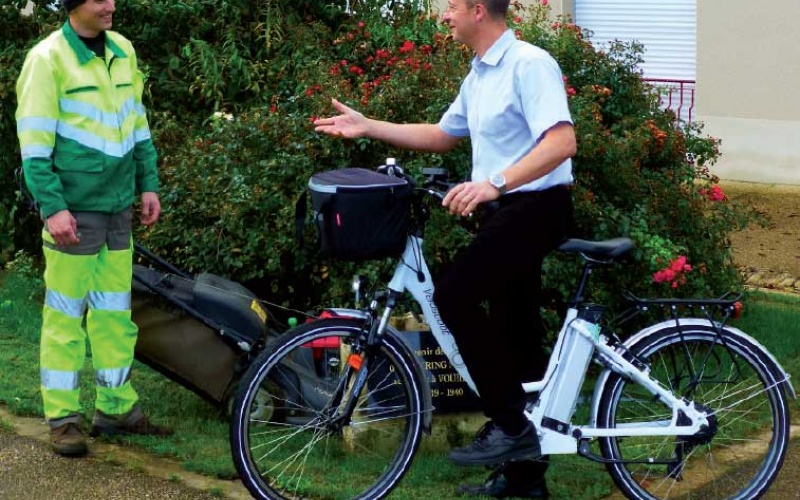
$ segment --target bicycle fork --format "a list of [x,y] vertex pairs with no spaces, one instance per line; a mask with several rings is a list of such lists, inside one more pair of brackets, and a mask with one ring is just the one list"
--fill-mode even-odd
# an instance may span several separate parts
[[332,399],[329,409],[331,417],[328,426],[335,431],[340,431],[351,423],[354,410],[366,386],[371,367],[372,352],[380,346],[382,336],[386,330],[397,300],[397,293],[389,292],[386,305],[379,321],[377,321],[378,299],[373,299],[364,318],[368,326],[354,342],[347,357],[344,371],[335,391],[336,396]]

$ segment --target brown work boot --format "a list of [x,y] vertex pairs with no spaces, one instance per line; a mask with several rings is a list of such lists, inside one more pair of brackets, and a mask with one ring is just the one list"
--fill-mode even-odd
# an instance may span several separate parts
[[86,454],[88,450],[87,445],[86,435],[82,429],[82,420],[80,417],[73,416],[49,422],[51,429],[51,444],[54,451],[63,456],[81,456]]
[[125,414],[119,415],[108,415],[99,410],[95,412],[91,434],[94,437],[102,435],[104,436],[127,435],[145,435],[166,436],[174,433],[171,429],[153,424],[149,420],[137,405],[132,410]]

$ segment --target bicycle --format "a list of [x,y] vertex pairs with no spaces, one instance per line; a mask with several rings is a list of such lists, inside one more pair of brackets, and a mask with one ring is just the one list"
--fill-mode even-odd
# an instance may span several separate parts
[[[558,250],[582,256],[584,265],[542,379],[522,384],[532,399],[525,412],[539,433],[542,454],[576,454],[604,464],[619,489],[630,499],[712,498],[753,499],[762,496],[780,470],[789,440],[788,396],[796,397],[788,376],[773,356],[752,337],[727,324],[741,296],[730,293],[712,299],[642,299],[625,292],[633,315],[654,308],[666,308],[670,315],[622,341],[603,318],[604,307],[584,301],[592,271],[618,262],[635,247],[629,238],[618,238],[602,241],[566,240]],[[346,317],[322,319],[297,326],[271,342],[245,373],[235,400],[230,433],[234,463],[244,484],[255,499],[337,498],[379,499],[392,492],[410,466],[424,432],[430,433],[433,410],[430,389],[418,357],[389,322],[397,302],[407,292],[416,301],[453,368],[475,389],[466,367],[459,358],[456,342],[439,317],[433,299],[432,278],[422,252],[422,235],[429,215],[426,200],[442,200],[445,181],[442,169],[424,169],[425,181],[412,202],[416,222],[385,292],[378,293],[364,310],[339,310]],[[600,366],[586,423],[573,423],[579,393],[592,361]],[[253,410],[268,398],[275,408],[269,421],[253,417]],[[331,488],[322,472],[336,470],[341,484]],[[694,317],[683,317],[686,307],[702,313]]]

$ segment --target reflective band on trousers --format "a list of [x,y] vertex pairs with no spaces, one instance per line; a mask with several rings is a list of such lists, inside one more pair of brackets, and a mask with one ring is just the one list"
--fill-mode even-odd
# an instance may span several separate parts
[[131,296],[130,292],[104,292],[90,291],[88,295],[88,301],[89,307],[96,310],[115,311],[125,311],[130,309]]
[[78,388],[79,378],[79,372],[75,371],[63,371],[46,369],[42,368],[40,371],[41,381],[42,386],[48,389],[59,390],[75,390]]
[[111,369],[107,369],[97,370],[95,375],[96,379],[96,385],[101,387],[112,388],[120,387],[130,379],[130,367],[123,367],[125,368]]
[[45,298],[45,304],[53,309],[62,313],[67,316],[75,318],[83,315],[85,309],[86,301],[84,298],[76,299],[68,297],[56,291],[47,288]]

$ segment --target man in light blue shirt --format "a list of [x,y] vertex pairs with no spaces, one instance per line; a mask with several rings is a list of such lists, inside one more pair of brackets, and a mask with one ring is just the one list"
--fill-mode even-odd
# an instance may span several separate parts
[[[447,134],[458,137],[470,137],[472,148],[472,181],[483,181],[503,171],[505,166],[514,165],[533,150],[551,128],[559,124],[572,124],[560,69],[555,60],[544,50],[516,39],[512,30],[506,30],[484,55],[473,58],[470,72],[462,84],[459,94],[439,122],[439,127]],[[512,192],[541,190],[558,185],[569,184],[573,182],[571,159],[567,158],[548,173],[507,191]]]
[[546,366],[529,366],[532,358],[546,359],[541,355],[541,268],[544,257],[565,238],[572,223],[573,206],[569,187],[573,181],[571,158],[576,153],[576,141],[561,71],[555,60],[544,50],[517,39],[506,22],[509,0],[450,0],[443,18],[455,40],[468,45],[476,54],[458,95],[438,124],[399,124],[368,118],[334,99],[332,104],[341,115],[316,120],[316,131],[344,138],[371,137],[403,148],[433,152],[448,152],[468,135],[473,149],[471,179],[454,187],[442,201],[452,214],[467,216],[483,203],[497,202],[498,208],[481,226],[471,243],[459,254],[448,272],[437,281],[434,299],[443,320],[456,339],[461,354],[481,396],[481,404],[488,421],[471,444],[452,451],[450,457],[457,464],[499,466],[483,486],[460,488],[462,494],[543,498],[548,496],[543,477],[546,462],[541,453],[536,430],[523,413],[526,401],[521,383],[538,378]]

